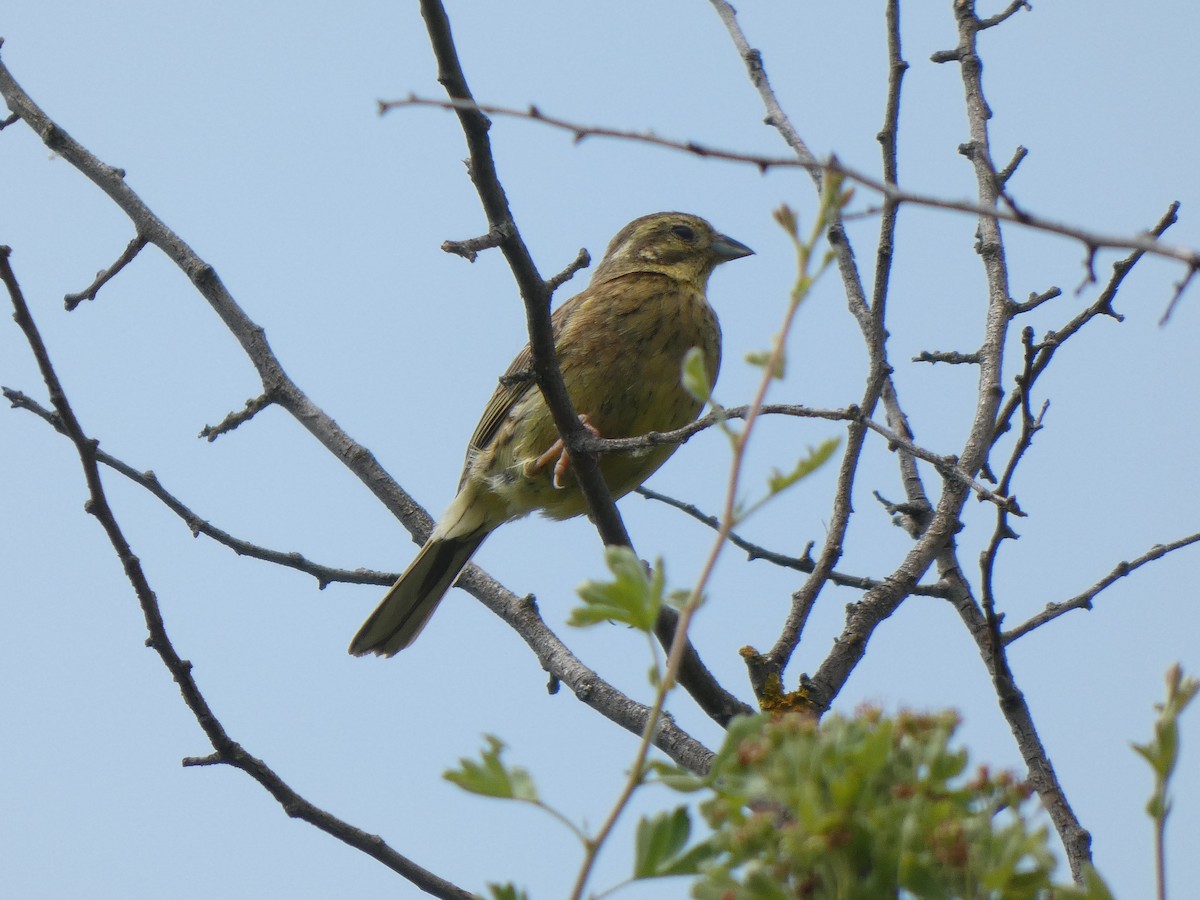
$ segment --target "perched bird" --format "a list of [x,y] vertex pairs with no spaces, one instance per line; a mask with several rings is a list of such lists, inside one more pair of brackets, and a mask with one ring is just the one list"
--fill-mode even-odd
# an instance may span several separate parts
[[[694,420],[703,406],[681,384],[681,365],[687,350],[701,348],[710,380],[715,381],[721,356],[721,331],[704,291],[715,266],[753,253],[747,246],[715,231],[706,220],[671,211],[640,217],[623,228],[612,240],[588,287],[559,307],[552,315],[556,351],[564,382],[578,415],[589,430],[605,438],[623,438],[676,429]],[[393,655],[414,641],[455,579],[489,533],[502,524],[539,510],[551,518],[566,519],[586,512],[586,500],[568,471],[569,459],[541,393],[529,375],[532,353],[526,344],[493,394],[469,443],[458,493],[418,554],[351,641],[350,654]],[[614,499],[641,485],[674,451],[677,445],[663,445],[632,453],[604,453],[599,466]]]

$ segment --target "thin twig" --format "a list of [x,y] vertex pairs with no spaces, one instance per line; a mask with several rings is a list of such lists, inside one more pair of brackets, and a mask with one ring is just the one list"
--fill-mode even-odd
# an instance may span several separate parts
[[977,352],[967,353],[956,351],[921,351],[918,355],[912,358],[912,362],[943,363],[954,365],[968,364],[973,365],[979,365],[980,357]]
[[1012,0],[1009,6],[1004,10],[988,18],[979,21],[979,30],[984,30],[997,26],[1022,9],[1033,11],[1027,0]]
[[127,246],[115,262],[108,268],[100,271],[92,284],[79,293],[67,294],[64,298],[65,308],[69,311],[74,310],[83,300],[94,301],[101,287],[128,265],[147,244],[147,239],[139,233]]
[[[1101,250],[1136,250],[1182,263],[1190,269],[1200,269],[1200,249],[1165,244],[1145,234],[1121,235],[1101,232],[1063,222],[1016,207],[990,209],[977,201],[949,198],[901,188],[895,182],[873,177],[834,158],[821,161],[812,156],[793,128],[785,127],[784,138],[797,141],[809,158],[772,157],[716,148],[689,140],[668,139],[652,133],[598,126],[590,126],[547,117],[536,108],[519,109],[460,100],[442,100],[414,97],[384,105],[389,107],[420,105],[435,106],[450,110],[472,110],[479,113],[515,117],[559,127],[576,135],[601,136],[647,144],[692,155],[751,165],[760,168],[802,168],[819,183],[823,174],[836,174],[879,195],[886,201],[899,205],[912,205],[951,212],[988,216],[1033,230],[1062,236],[1079,243],[1085,250],[1085,267],[1090,273],[1095,254]],[[761,53],[750,49],[748,65],[761,72]],[[776,125],[776,115],[768,113],[767,124]],[[721,0],[710,0],[714,6],[729,6]],[[1084,279],[1085,284],[1095,281],[1094,274]]]
[[[773,551],[752,542],[731,531],[729,535],[730,543],[746,552],[748,561],[761,559],[782,567],[810,574],[816,566],[811,555],[812,542],[807,543],[803,557],[793,557]],[[695,505],[654,491],[643,486],[634,491],[649,500],[660,502],[677,509],[713,530],[717,530],[721,524],[718,517],[706,514]],[[865,591],[882,586],[883,581],[863,576],[851,575],[834,570],[829,575],[829,581],[836,585]],[[913,595],[947,598],[949,593],[940,585],[918,584],[912,590]]]
[[1068,600],[1048,604],[1044,610],[1014,628],[1003,633],[1002,638],[1005,645],[1013,642],[1041,626],[1074,609],[1092,610],[1095,597],[1119,580],[1146,564],[1160,559],[1172,552],[1200,542],[1200,532],[1165,544],[1157,544],[1145,553],[1131,560],[1119,563],[1102,579]]
[[954,479],[970,488],[980,499],[993,503],[1005,511],[1018,516],[1026,515],[1019,507],[1015,498],[992,490],[981,484],[968,472],[960,466],[953,456],[941,456],[920,446],[873,420],[866,420],[867,427],[886,438],[893,449],[900,449],[914,457],[931,463],[944,478]]
[[591,257],[586,248],[581,248],[573,261],[560,272],[547,280],[547,287],[551,294],[568,281],[572,279],[575,274],[590,265]]
[[[1107,316],[1121,321],[1121,317],[1115,311],[1112,304],[1123,281],[1145,254],[1141,250],[1136,250],[1113,264],[1113,271],[1108,282],[1092,304],[1078,313],[1059,329],[1048,334],[1037,344],[1037,354],[1030,370],[1028,390],[1045,370],[1059,347],[1091,321],[1099,316]],[[993,435],[993,443],[1011,427],[1011,418],[1021,403],[1021,392],[1015,392],[1007,398],[998,413]],[[1149,232],[1152,237],[1157,238],[1176,222],[1179,202],[1172,202],[1161,218]]]
[[444,252],[460,256],[473,263],[481,250],[499,247],[504,238],[504,230],[500,227],[495,227],[485,234],[478,237],[462,240],[447,240],[442,243],[441,248]]
[[[310,561],[300,553],[274,550],[237,538],[198,515],[164,487],[153,471],[140,471],[102,450],[96,449],[96,460],[150,492],[183,521],[194,536],[202,534],[233,550],[236,554],[295,569],[313,576],[321,589],[332,583],[390,585],[396,580],[397,574],[360,568],[352,570],[332,567]],[[61,434],[68,435],[60,417],[22,392],[3,387],[3,395],[13,407],[27,410],[45,421]]]
[[[582,443],[597,453],[632,452],[654,446],[683,443],[699,433],[728,420],[745,419],[751,410],[749,404],[743,406],[724,408],[720,414],[709,413],[678,429],[667,432],[651,432],[631,438],[607,438],[590,436]],[[757,413],[761,416],[782,416],[853,422],[861,418],[857,405],[838,409],[815,408],[796,404],[765,404]]]
[[1012,303],[1009,308],[1009,314],[1012,318],[1035,309],[1046,302],[1061,296],[1062,292],[1060,288],[1054,286],[1041,293],[1031,293],[1026,301],[1022,303]]
[[243,409],[232,412],[215,426],[205,425],[198,434],[199,438],[204,439],[211,443],[223,434],[231,431],[253,418],[259,412],[274,402],[266,393],[246,401]]
[[1170,319],[1184,292],[1197,272],[1197,267],[1193,266],[1188,268],[1185,276],[1176,283],[1174,292],[1164,312],[1159,321],[1159,326],[1165,326]]

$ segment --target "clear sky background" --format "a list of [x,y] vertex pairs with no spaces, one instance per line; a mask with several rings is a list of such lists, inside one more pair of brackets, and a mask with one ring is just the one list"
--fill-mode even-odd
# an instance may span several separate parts
[[[508,269],[495,251],[470,265],[438,247],[485,231],[455,117],[433,109],[376,115],[376,100],[441,93],[416,3],[342,4],[13,1],[0,14],[4,62],[52,118],[107,163],[127,169],[129,185],[218,272],[300,385],[435,515],[450,501],[468,436],[499,374],[525,339],[523,316]],[[615,797],[636,743],[568,694],[546,695],[544,675],[521,641],[465,593],[453,593],[416,646],[392,661],[351,659],[344,647],[380,595],[378,588],[332,585],[246,558],[199,538],[146,492],[109,474],[110,497],[160,599],[171,636],[231,734],[308,798],[467,889],[512,879],[540,898],[566,896],[580,856],[568,833],[538,812],[466,795],[439,775],[495,732],[564,812],[595,827]],[[29,413],[0,411],[0,709],[4,738],[0,784],[0,894],[11,897],[322,897],[417,892],[381,866],[283,813],[255,783],[230,768],[181,769],[178,760],[210,749],[145,637],[138,605],[99,527],[81,510],[86,493],[74,450]],[[105,449],[159,479],[206,519],[246,539],[336,565],[401,570],[415,551],[406,533],[356,480],[284,413],[273,409],[211,445],[194,436],[260,391],[251,367],[204,301],[157,251],[147,250],[93,302],[68,315],[60,302],[112,262],[133,234],[126,218],[95,188],[20,125],[0,133],[0,231],[79,416]],[[1066,347],[1038,388],[1051,410],[1015,485],[1027,517],[1001,555],[998,598],[1010,625],[1093,584],[1118,562],[1196,530],[1200,296],[1194,286],[1167,327],[1157,325],[1181,269],[1147,260],[1129,278],[1116,303],[1126,322],[1096,321]],[[1183,201],[1170,242],[1200,247],[1195,3],[1041,2],[981,39],[996,161],[1023,144],[1032,151],[1010,187],[1026,208],[1109,233],[1136,233]],[[760,153],[784,154],[721,24],[706,3],[569,3],[449,4],[466,73],[479,99]],[[1200,673],[1197,548],[1155,563],[1012,648],[1012,662],[1068,796],[1094,839],[1095,860],[1120,898],[1152,892],[1149,772],[1128,746],[1148,737],[1165,670],[1175,660]],[[582,142],[530,122],[498,120],[492,132],[497,162],[524,237],[547,276],[586,246],[595,258],[627,220],[666,208],[699,213],[758,252],[717,272],[709,294],[723,321],[727,357],[717,396],[729,406],[747,401],[758,372],[741,361],[774,333],[794,274],[790,245],[769,214],[785,201],[810,220],[816,201],[802,172],[756,170],[608,140]],[[970,216],[904,209],[890,303],[891,360],[919,442],[943,454],[959,451],[974,398],[975,370],[908,363],[920,350],[973,350],[980,340],[985,289]],[[886,70],[882,3],[742,3],[741,19],[793,121],[815,152],[876,172]],[[915,598],[881,628],[836,706],[959,708],[973,759],[998,767],[1022,765],[974,648],[948,604]],[[957,199],[974,196],[959,69],[928,60],[956,43],[950,0],[905,3],[901,183]],[[579,582],[602,573],[602,550],[589,524],[526,520],[495,534],[476,560],[518,593],[535,592],[549,623],[562,625]],[[749,698],[738,647],[772,642],[798,579],[728,552],[695,630],[696,645],[724,683]],[[859,399],[865,354],[835,278],[827,278],[802,311],[778,400],[840,407]],[[1029,322],[1040,336],[1092,301],[1078,245],[1006,227],[1014,298],[1063,287]],[[902,497],[892,456],[873,438],[860,475],[843,570],[878,576],[891,571],[911,545],[870,496]],[[640,555],[666,558],[672,585],[692,580],[710,535],[682,515],[631,496],[621,504]],[[1176,897],[1200,881],[1200,712],[1187,718],[1169,856]],[[747,535],[786,553],[825,536],[832,466],[747,525]],[[650,484],[716,511],[727,454],[721,438],[693,439]],[[563,635],[584,661],[639,698],[649,698],[642,642],[621,628]],[[767,421],[751,458],[751,484],[839,429],[828,422]],[[788,678],[819,666],[854,594],[824,592]],[[44,397],[31,357],[15,325],[0,326],[0,383]],[[990,531],[988,509],[970,501],[960,557],[971,568]],[[626,876],[633,816],[603,857],[597,891]],[[681,726],[715,747],[719,731],[682,695],[671,706]],[[869,216],[850,232],[869,284],[877,223]],[[684,883],[628,889],[627,897],[686,897]],[[676,802],[655,788],[643,809]]]

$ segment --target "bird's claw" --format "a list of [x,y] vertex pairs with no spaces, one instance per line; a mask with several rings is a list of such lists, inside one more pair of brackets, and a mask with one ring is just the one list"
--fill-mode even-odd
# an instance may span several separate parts
[[[567,485],[565,481],[566,474],[571,462],[570,454],[560,437],[542,454],[531,464],[526,466],[526,474],[531,476],[540,472],[553,462],[553,469],[552,484],[555,489],[564,489]],[[599,437],[600,433],[595,427],[591,425],[586,415],[581,414],[578,419],[585,429],[595,437]]]

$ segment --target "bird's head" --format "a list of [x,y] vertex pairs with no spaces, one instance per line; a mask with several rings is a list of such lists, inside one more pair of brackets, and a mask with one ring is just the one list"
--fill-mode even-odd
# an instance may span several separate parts
[[676,212],[665,212],[643,216],[629,223],[613,238],[593,277],[594,282],[634,272],[657,272],[694,284],[702,291],[713,268],[721,263],[750,255],[754,252],[741,243],[716,231],[707,221],[697,216]]

